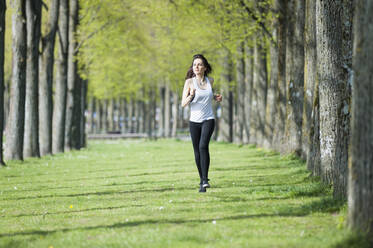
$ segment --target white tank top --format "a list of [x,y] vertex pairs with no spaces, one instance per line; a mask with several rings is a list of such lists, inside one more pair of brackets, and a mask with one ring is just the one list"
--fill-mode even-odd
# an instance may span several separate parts
[[212,104],[213,94],[211,85],[209,79],[205,77],[207,82],[206,89],[200,89],[198,86],[197,82],[196,77],[193,77],[192,79],[195,90],[196,89],[194,98],[193,100],[190,104],[191,112],[190,117],[190,121],[200,123],[206,120],[213,119],[215,119],[214,114],[212,108]]

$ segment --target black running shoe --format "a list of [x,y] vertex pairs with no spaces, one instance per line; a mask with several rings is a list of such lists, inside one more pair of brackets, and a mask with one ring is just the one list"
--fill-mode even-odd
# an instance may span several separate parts
[[210,188],[210,185],[207,180],[204,180],[202,184],[202,187],[206,188]]
[[206,188],[203,187],[201,183],[199,191],[201,193],[206,193]]

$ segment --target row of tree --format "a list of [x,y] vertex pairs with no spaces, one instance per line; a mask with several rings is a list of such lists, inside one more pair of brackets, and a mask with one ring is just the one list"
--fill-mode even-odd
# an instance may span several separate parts
[[[121,1],[115,0],[108,2],[97,0],[81,1],[81,19],[77,18],[77,0],[70,0],[68,5],[66,1],[51,1],[49,31],[41,39],[40,68],[48,68],[48,83],[41,87],[42,69],[40,69],[39,96],[42,88],[48,97],[38,97],[41,110],[41,98],[48,99],[49,112],[40,110],[39,114],[50,113],[47,120],[39,121],[40,126],[50,120],[53,125],[53,152],[62,151],[64,146],[79,148],[83,141],[84,119],[82,114],[85,102],[86,82],[89,81],[88,127],[90,132],[114,131],[129,132],[146,132],[150,137],[175,135],[177,127],[184,127],[186,113],[181,110],[179,102],[186,71],[193,53],[204,53],[214,66],[215,90],[223,94],[224,99],[220,106],[215,106],[218,118],[215,139],[223,141],[254,144],[286,153],[295,153],[307,161],[307,166],[314,176],[319,176],[325,184],[333,185],[334,197],[349,199],[349,224],[353,229],[373,232],[373,192],[373,160],[369,150],[372,146],[372,118],[370,105],[372,101],[372,63],[367,59],[373,48],[368,44],[373,25],[369,15],[372,11],[372,3],[367,0],[352,1],[292,0],[255,1],[243,0],[224,1],[156,0]],[[29,1],[14,0],[14,29],[19,29],[13,36],[13,70],[11,83],[10,108],[7,120],[6,150],[12,151],[10,158],[20,158],[23,148],[12,144],[12,140],[19,140],[24,123],[15,113],[24,113],[21,102],[25,81],[33,77],[21,68],[31,65],[31,55],[16,55],[32,44],[21,41],[35,28],[23,26],[33,21],[17,22],[17,14],[24,13],[21,5],[15,4]],[[57,75],[55,82],[52,112],[53,58],[43,65],[42,59],[48,44],[54,47],[49,38],[53,37],[59,27]],[[38,130],[48,130],[49,125]]]
[[[1,1],[1,17],[0,60],[1,64],[0,82],[1,92],[0,99],[1,103],[0,128],[3,131],[4,121],[4,104],[6,112],[5,159],[22,159],[26,157],[37,157],[48,154],[62,152],[67,149],[78,149],[84,145],[84,117],[86,86],[87,82],[80,77],[78,71],[77,55],[78,51],[77,28],[79,19],[78,10],[78,0],[67,1],[52,0],[46,3],[39,0],[12,0],[9,10],[12,19],[11,24],[12,30],[11,35],[12,39],[11,44],[6,44],[4,37],[7,30],[5,22],[11,18],[6,18],[6,1]],[[12,49],[11,78],[7,80],[6,101],[4,101],[4,54],[9,56],[4,49],[4,44]],[[42,25],[42,5],[50,13]],[[0,153],[0,161],[4,165],[3,152]],[[58,51],[58,58],[54,59],[55,51]],[[59,35],[56,43],[57,30]],[[7,62],[11,61],[8,56]],[[0,139],[3,140],[2,133]]]

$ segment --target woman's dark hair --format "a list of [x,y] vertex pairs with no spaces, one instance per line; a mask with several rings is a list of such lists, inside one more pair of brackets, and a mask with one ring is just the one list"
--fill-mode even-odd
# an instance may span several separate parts
[[205,76],[208,76],[209,73],[211,73],[212,69],[211,65],[210,65],[205,57],[201,54],[197,54],[193,56],[192,64],[190,68],[188,70],[186,75],[185,80],[191,78],[195,76],[195,75],[193,71],[193,63],[195,59],[201,59],[205,67],[206,67]]

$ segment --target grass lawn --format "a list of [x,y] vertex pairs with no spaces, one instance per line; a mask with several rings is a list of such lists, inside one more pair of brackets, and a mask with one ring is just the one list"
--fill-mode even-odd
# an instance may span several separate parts
[[91,141],[87,149],[20,162],[10,161],[7,168],[0,169],[0,247],[198,247],[352,247],[360,247],[358,240],[353,238],[345,227],[346,205],[332,200],[330,190],[320,185],[318,181],[310,179],[304,163],[290,156],[284,157],[273,152],[246,146],[240,147],[232,144],[214,143],[210,144],[211,162],[209,179],[212,187],[205,194],[198,193],[199,183],[191,142],[164,140],[152,141],[133,140],[129,141]]

